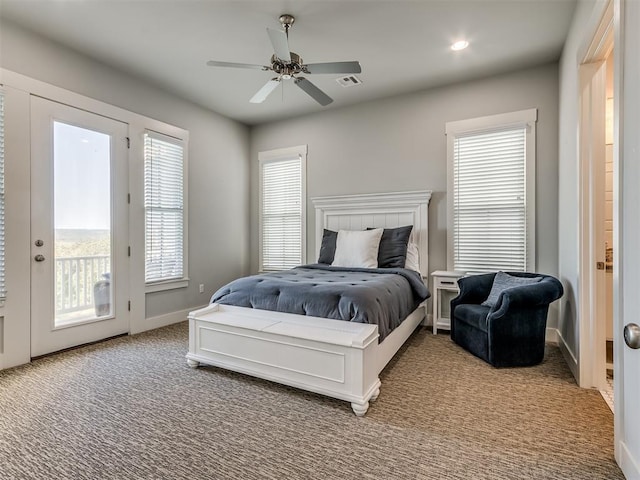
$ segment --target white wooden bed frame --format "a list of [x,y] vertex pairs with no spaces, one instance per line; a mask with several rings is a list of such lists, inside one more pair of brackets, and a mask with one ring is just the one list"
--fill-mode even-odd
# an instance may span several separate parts
[[[375,400],[380,392],[379,374],[424,318],[427,310],[422,304],[382,342],[378,344],[378,326],[217,304],[189,313],[189,351],[186,356],[188,364],[194,368],[204,364],[220,367],[351,402],[352,409],[358,417],[365,414],[371,401]],[[421,274],[426,278],[428,270],[428,207],[431,191],[409,192],[322,197],[312,199],[316,212],[316,259],[320,248],[323,228],[361,230],[370,227],[390,228],[413,224],[412,241],[419,246]]]

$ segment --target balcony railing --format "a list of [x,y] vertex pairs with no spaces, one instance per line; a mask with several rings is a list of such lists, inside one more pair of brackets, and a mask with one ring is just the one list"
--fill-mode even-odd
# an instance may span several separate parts
[[90,309],[94,309],[94,287],[98,281],[103,280],[110,274],[110,255],[101,256],[67,257],[57,257],[55,263],[55,270],[56,288],[55,305],[57,314],[67,313]]

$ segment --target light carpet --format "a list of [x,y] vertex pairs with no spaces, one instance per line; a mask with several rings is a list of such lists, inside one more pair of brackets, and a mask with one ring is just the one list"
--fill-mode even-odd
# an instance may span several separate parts
[[445,335],[434,336],[425,329],[417,330],[382,374],[381,394],[363,419],[355,417],[348,403],[211,367],[191,369],[186,364],[188,326],[186,322],[139,335],[119,338],[36,360],[32,364],[0,372],[0,479],[462,479],[623,479],[613,457],[613,416],[598,392],[578,388],[557,347],[548,347],[544,362],[537,367],[497,370],[459,348]]

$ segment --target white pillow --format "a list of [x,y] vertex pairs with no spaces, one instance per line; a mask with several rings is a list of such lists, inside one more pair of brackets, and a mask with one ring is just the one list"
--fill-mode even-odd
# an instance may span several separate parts
[[416,271],[416,272],[420,272],[419,251],[417,245],[410,241],[407,248],[407,252],[405,264],[405,268]]
[[336,247],[334,259],[332,263],[333,266],[368,268],[378,268],[378,253],[379,245],[383,232],[382,228],[377,229],[360,231],[339,230],[336,241]]

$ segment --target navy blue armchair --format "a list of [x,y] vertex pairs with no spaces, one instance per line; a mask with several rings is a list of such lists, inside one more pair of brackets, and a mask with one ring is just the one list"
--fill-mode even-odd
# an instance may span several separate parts
[[504,290],[493,307],[480,305],[487,298],[492,288],[495,273],[476,275],[461,278],[458,282],[460,289],[459,295],[451,301],[451,337],[454,342],[495,367],[531,366],[540,363],[544,356],[546,326],[549,304],[563,296],[563,285],[555,278],[548,275],[519,272],[506,272],[510,275],[521,277],[542,277],[541,281]]

